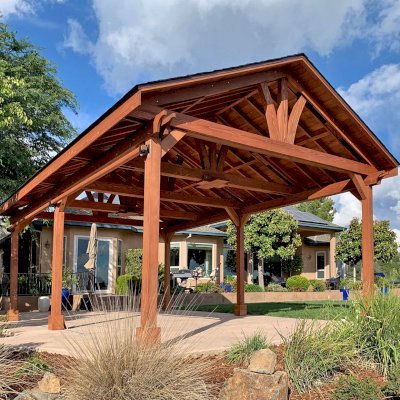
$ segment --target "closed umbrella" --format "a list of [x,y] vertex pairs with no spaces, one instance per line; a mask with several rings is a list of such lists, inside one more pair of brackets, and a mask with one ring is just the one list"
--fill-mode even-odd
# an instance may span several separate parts
[[84,266],[89,272],[89,289],[93,289],[93,283],[94,271],[96,267],[96,262],[98,246],[97,231],[97,226],[94,222],[91,227],[89,241],[86,253],[87,253],[89,257],[87,262],[86,262]]

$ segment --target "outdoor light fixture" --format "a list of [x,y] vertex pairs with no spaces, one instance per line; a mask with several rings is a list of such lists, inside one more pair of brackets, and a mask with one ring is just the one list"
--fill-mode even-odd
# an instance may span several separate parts
[[50,242],[47,240],[44,245],[44,246],[47,251],[50,247]]
[[140,157],[143,157],[148,155],[149,153],[149,146],[147,145],[141,145],[140,148],[140,154],[139,152]]

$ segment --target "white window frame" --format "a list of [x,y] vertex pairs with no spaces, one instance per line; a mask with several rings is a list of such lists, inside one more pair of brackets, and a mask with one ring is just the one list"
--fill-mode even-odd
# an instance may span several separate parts
[[[316,251],[315,256],[316,274],[316,279],[323,280],[325,279],[326,271],[327,260],[326,255],[326,251]],[[318,271],[322,271],[322,269],[318,269],[318,256],[320,255],[323,254],[324,258],[324,259],[323,278],[318,277]]]

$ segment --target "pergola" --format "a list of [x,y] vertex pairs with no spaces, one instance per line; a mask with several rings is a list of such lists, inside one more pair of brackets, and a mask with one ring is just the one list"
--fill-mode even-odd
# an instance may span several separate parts
[[[61,288],[64,220],[74,220],[120,224],[143,225],[143,274],[141,298],[141,329],[146,328],[158,340],[160,333],[157,323],[157,286],[158,244],[161,236],[165,242],[165,284],[168,304],[170,240],[174,232],[230,218],[237,229],[237,301],[234,314],[241,316],[247,312],[244,300],[244,226],[250,215],[262,211],[349,191],[362,202],[362,270],[365,296],[374,292],[372,187],[385,178],[397,175],[397,161],[305,56],[301,54],[283,58],[206,73],[137,85],[6,201],[0,206],[0,215],[9,215],[12,225],[11,296],[8,316],[10,320],[18,320],[17,299],[18,245],[19,232],[35,218],[54,219],[52,270],[52,305],[48,329],[64,329],[64,322],[61,312]],[[77,215],[66,212],[66,208],[92,210],[92,215]],[[133,220],[127,216],[143,216],[142,220]],[[87,197],[81,200],[84,191]]]

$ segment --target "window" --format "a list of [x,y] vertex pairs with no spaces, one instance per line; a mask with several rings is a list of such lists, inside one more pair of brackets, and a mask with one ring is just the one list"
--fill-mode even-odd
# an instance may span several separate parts
[[118,240],[117,260],[117,277],[119,277],[121,275],[122,271],[122,240]]
[[170,266],[173,267],[179,267],[180,265],[180,243],[171,243],[170,246]]
[[317,251],[319,252],[316,252],[316,275],[317,279],[325,279],[325,269],[326,263],[325,256],[325,252],[321,251]]
[[188,243],[188,253],[187,264],[189,269],[192,270],[196,269],[198,267],[202,268],[203,276],[208,277],[211,273],[213,269],[212,266],[212,250],[213,244],[206,244]]

